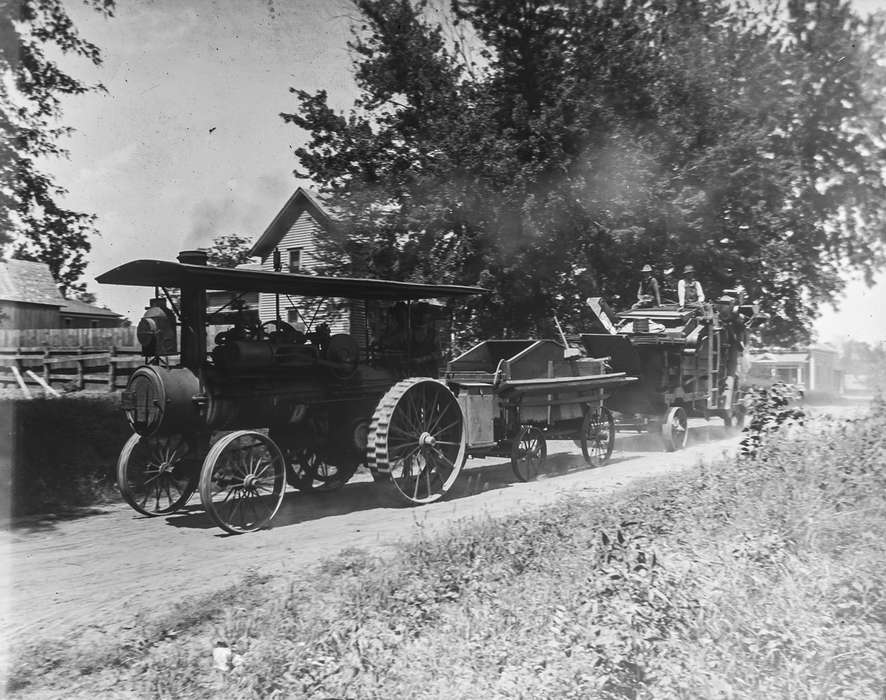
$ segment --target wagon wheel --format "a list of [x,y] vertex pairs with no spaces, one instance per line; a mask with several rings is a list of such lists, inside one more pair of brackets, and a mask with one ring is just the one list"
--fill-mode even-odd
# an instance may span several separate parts
[[181,435],[156,437],[133,434],[125,444],[118,458],[117,471],[117,482],[122,496],[133,509],[147,516],[155,516],[173,513],[185,505],[197,486],[197,458],[194,445]]
[[513,444],[511,455],[511,463],[514,473],[520,481],[526,482],[534,479],[543,470],[546,459],[546,441],[540,429],[533,426],[523,426]]
[[615,436],[614,420],[611,412],[608,408],[600,406],[587,409],[583,420],[580,437],[582,454],[587,464],[593,467],[598,467],[604,465],[612,454]]
[[739,403],[740,404],[735,405],[730,414],[728,421],[724,418],[724,423],[728,433],[740,433],[744,428],[747,410],[744,405]]
[[688,438],[688,420],[685,410],[681,407],[672,407],[669,410],[662,426],[662,434],[664,441],[666,451],[670,452],[681,449],[686,446]]
[[285,460],[281,451],[272,439],[258,432],[247,430],[240,430],[227,435],[212,446],[203,463],[200,478],[200,494],[204,507],[214,522],[225,531],[234,534],[254,531],[266,527],[281,505],[285,489]]
[[456,481],[465,460],[466,446],[463,412],[456,398],[444,383],[429,378],[409,378],[396,383],[381,399],[373,416],[368,441],[368,464],[376,480],[387,479],[394,485],[399,496],[414,504],[430,503],[442,497]]

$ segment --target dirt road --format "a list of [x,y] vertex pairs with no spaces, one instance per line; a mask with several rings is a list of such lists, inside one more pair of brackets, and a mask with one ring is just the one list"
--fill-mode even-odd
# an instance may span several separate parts
[[4,603],[0,623],[9,643],[58,638],[89,628],[113,634],[114,629],[131,628],[138,613],[151,613],[187,595],[211,593],[241,580],[248,573],[283,575],[303,569],[350,546],[377,552],[416,533],[441,531],[456,521],[538,508],[566,493],[607,493],[636,480],[734,453],[739,438],[727,436],[719,421],[690,421],[690,446],[679,453],[665,453],[654,436],[620,433],[609,465],[593,470],[585,468],[578,448],[568,440],[548,443],[550,475],[531,483],[516,482],[508,461],[498,458],[468,461],[458,483],[445,501],[419,508],[380,505],[378,487],[367,477],[359,477],[339,492],[304,495],[293,491],[287,495],[272,529],[243,536],[226,536],[208,521],[196,495],[182,513],[160,518],[143,518],[123,504],[105,507],[79,519],[34,521],[0,535],[0,568],[6,573],[0,598]]

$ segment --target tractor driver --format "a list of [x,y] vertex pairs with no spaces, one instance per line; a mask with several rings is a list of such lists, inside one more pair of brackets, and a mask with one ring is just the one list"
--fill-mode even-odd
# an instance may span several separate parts
[[700,284],[695,278],[695,273],[693,265],[685,265],[683,272],[683,276],[678,283],[678,303],[681,308],[691,307],[698,308],[704,303],[705,299],[704,293]]
[[637,291],[637,302],[631,307],[635,309],[649,307],[653,305],[660,306],[661,300],[658,282],[652,274],[652,268],[649,264],[645,264],[641,271],[642,276]]

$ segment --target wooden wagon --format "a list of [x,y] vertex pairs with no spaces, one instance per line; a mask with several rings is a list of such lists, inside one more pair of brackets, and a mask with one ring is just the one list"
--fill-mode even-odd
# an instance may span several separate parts
[[603,403],[615,389],[637,381],[622,371],[609,371],[605,360],[577,356],[553,340],[488,340],[480,343],[448,363],[445,379],[455,392],[465,417],[467,450],[470,456],[509,455],[516,477],[526,482],[544,470],[547,439],[578,439],[586,462],[592,466],[601,466],[611,457],[614,441],[613,416]]

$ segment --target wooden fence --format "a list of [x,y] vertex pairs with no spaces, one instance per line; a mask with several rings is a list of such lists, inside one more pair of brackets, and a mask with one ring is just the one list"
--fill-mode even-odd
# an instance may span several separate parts
[[0,348],[29,348],[47,346],[54,348],[76,348],[83,347],[104,349],[134,347],[138,345],[135,326],[123,328],[15,329],[0,329]]
[[[27,396],[32,388],[38,392],[52,393],[52,387],[68,390],[101,389],[112,391],[125,387],[129,377],[136,368],[144,364],[144,358],[133,327],[123,328],[0,330],[0,386],[17,386]],[[213,348],[215,335],[230,326],[207,326],[208,350]],[[179,363],[179,356],[169,356],[168,361],[173,367]]]
[[84,347],[43,347],[0,348],[0,383],[18,386],[27,395],[30,388],[51,393],[51,387],[61,387],[67,390],[78,390],[102,388],[111,391],[124,387],[129,376],[136,368],[145,363],[140,347],[112,348],[107,349]]

